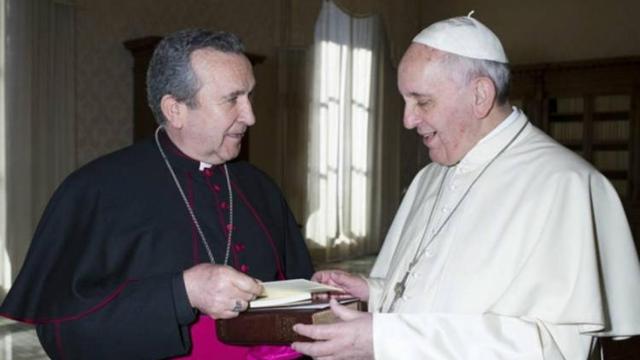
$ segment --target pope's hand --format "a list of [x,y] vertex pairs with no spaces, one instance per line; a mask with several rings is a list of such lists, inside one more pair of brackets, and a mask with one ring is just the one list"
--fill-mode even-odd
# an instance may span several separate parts
[[248,309],[248,302],[254,299],[262,292],[263,288],[257,280],[227,266],[203,263],[184,271],[183,276],[187,293],[191,306],[203,313],[217,319],[230,318],[237,316],[239,312]]
[[363,277],[339,270],[325,270],[316,272],[313,276],[311,280],[343,289],[346,293],[363,301],[367,301],[369,296],[369,291],[367,282]]
[[312,339],[317,342],[295,342],[291,345],[293,349],[301,353],[320,359],[373,359],[372,328],[372,315],[369,313],[352,310],[337,303],[336,299],[331,299],[331,310],[343,321],[337,323],[325,325],[312,325],[296,324],[293,329],[298,333]]

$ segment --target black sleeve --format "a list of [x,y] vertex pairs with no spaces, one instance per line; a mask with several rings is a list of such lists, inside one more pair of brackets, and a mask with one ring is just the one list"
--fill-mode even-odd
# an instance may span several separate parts
[[76,318],[59,320],[37,326],[37,334],[44,349],[52,359],[158,359],[185,354],[191,346],[188,326],[195,318],[195,314],[188,305],[184,303],[186,296],[181,274],[173,274],[131,282],[110,301],[94,311],[81,315]]
[[285,252],[284,257],[286,276],[289,279],[302,278],[309,279],[313,274],[314,270],[307,246],[301,233],[300,228],[284,199],[282,199],[282,207],[283,217],[285,224],[284,228],[285,234]]
[[189,325],[195,320],[197,313],[195,309],[191,307],[188,297],[182,272],[172,276],[172,286],[176,317],[179,325]]

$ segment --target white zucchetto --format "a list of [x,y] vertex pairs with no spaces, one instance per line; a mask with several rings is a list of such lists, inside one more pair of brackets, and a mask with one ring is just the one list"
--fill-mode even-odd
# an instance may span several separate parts
[[420,43],[439,50],[470,58],[495,61],[502,63],[509,63],[501,43],[497,36],[488,28],[484,25],[471,17],[472,11],[467,17],[457,17],[437,22],[427,27],[414,37],[413,42]]

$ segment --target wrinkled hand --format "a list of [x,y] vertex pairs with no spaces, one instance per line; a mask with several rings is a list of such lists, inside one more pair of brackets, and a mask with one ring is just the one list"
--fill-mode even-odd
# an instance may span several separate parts
[[341,288],[348,294],[357,298],[363,301],[367,301],[369,297],[369,289],[366,280],[360,276],[356,275],[340,270],[325,270],[316,272],[312,277],[311,280],[321,283]]
[[257,280],[227,266],[210,264],[197,265],[183,272],[183,276],[187,293],[191,306],[203,313],[217,319],[231,318],[237,316],[239,312],[247,309],[249,301],[253,300],[262,292],[263,288]]
[[373,359],[372,326],[372,315],[369,313],[352,310],[337,303],[336,299],[331,299],[331,309],[343,322],[325,325],[312,325],[296,324],[293,328],[297,333],[315,340],[315,342],[294,342],[291,347],[299,352],[317,359],[329,360],[346,359]]

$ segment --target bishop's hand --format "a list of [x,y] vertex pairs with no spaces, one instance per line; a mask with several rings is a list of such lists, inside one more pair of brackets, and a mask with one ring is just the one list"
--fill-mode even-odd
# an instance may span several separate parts
[[237,316],[239,312],[247,309],[249,301],[253,300],[261,293],[263,289],[259,282],[252,278],[227,266],[202,263],[184,271],[183,276],[187,293],[191,306],[203,313],[217,319],[231,318]]

